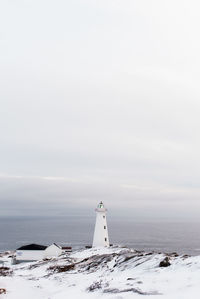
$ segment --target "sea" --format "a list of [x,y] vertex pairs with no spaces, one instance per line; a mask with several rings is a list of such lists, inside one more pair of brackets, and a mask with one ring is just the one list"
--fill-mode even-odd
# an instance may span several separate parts
[[[94,229],[95,218],[85,215],[69,215],[67,216],[24,216],[0,217],[0,251],[14,250],[23,245],[34,243],[45,245],[56,243],[62,246],[71,246],[75,250],[92,244],[93,233]],[[176,223],[161,221],[163,222],[137,222],[130,218],[125,218],[113,217],[108,220],[108,227],[110,243],[114,245],[135,248],[133,249],[139,250],[169,253],[176,252],[179,254],[200,255],[200,223],[180,222]]]

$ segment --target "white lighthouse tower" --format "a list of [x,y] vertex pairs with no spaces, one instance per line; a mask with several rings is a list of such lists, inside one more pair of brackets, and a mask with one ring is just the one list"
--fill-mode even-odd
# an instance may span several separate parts
[[101,201],[95,210],[96,212],[96,221],[95,228],[94,232],[93,243],[92,247],[109,247],[108,228],[107,229],[106,212],[107,210],[102,202]]

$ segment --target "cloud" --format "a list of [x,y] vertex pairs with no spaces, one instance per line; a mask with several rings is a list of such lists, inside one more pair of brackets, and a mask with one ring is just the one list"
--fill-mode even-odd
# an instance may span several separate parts
[[45,211],[45,205],[57,207],[64,206],[77,207],[94,206],[99,199],[106,201],[108,206],[133,210],[135,206],[142,211],[145,205],[152,210],[168,204],[170,213],[172,202],[183,203],[186,214],[189,203],[194,211],[199,197],[199,155],[200,145],[198,130],[200,125],[199,112],[200,107],[199,72],[200,67],[198,30],[200,22],[197,16],[200,6],[197,1],[169,1],[165,3],[157,0],[150,2],[146,0],[138,1],[74,1],[68,2],[61,0],[56,4],[52,1],[37,1],[2,2],[0,13],[0,25],[2,29],[0,39],[0,79],[2,83],[0,94],[1,103],[0,118],[0,197],[1,207],[9,211],[9,206],[17,207],[24,213],[23,206],[32,205],[32,209],[42,207]]

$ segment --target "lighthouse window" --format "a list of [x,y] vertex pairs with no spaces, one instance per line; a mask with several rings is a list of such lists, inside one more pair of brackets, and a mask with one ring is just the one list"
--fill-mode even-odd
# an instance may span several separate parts
[[104,229],[106,229],[106,226],[104,226]]
[[102,217],[105,218],[105,216]]
[[107,241],[107,238],[105,238],[105,241]]

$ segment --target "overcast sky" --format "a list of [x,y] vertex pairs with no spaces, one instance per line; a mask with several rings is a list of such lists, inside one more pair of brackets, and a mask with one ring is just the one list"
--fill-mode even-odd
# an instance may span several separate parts
[[200,2],[193,0],[95,0],[2,0],[0,4],[0,195],[1,215],[14,215],[58,212],[63,213],[69,209],[83,209],[93,210],[99,200],[103,200],[110,211],[117,209],[141,219],[156,217],[188,219],[200,218],[200,56]]

